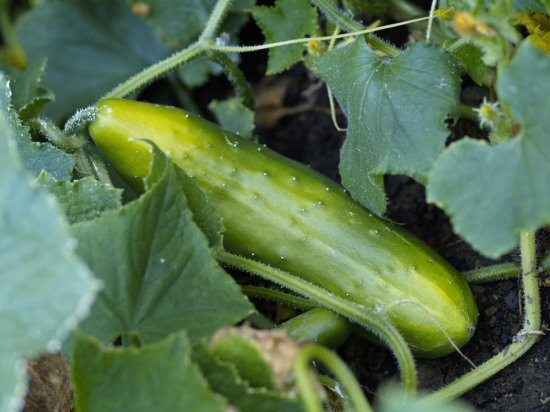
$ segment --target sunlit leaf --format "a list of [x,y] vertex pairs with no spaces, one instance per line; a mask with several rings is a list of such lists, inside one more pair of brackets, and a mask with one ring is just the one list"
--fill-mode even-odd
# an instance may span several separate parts
[[185,196],[178,182],[177,168],[170,162],[165,162],[165,167],[157,182],[149,180],[150,189],[137,200],[115,211],[107,211],[94,220],[73,225],[74,233],[79,241],[78,252],[88,263],[97,276],[105,281],[105,288],[99,295],[89,318],[80,325],[81,329],[105,343],[110,343],[120,335],[130,338],[134,337],[143,343],[159,341],[174,332],[185,329],[193,341],[210,334],[222,326],[227,326],[239,321],[249,313],[251,306],[231,277],[220,268],[212,256],[206,236],[197,227]]
[[121,204],[121,190],[112,188],[102,184],[92,178],[87,178],[72,182],[65,180],[57,181],[50,174],[42,173],[38,179],[38,183],[47,189],[48,191],[56,196],[61,207],[64,211],[69,223],[75,223],[81,221],[90,220],[98,216],[106,210],[118,208]]

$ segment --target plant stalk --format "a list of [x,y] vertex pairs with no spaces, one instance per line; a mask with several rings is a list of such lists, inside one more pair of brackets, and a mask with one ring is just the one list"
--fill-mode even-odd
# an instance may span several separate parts
[[198,43],[207,43],[211,41],[229,9],[231,5],[233,0],[218,0],[199,38]]
[[185,49],[147,68],[131,77],[123,83],[104,95],[101,99],[110,98],[123,98],[167,73],[172,70],[201,56],[207,48],[207,44],[203,42],[196,42]]
[[518,266],[513,263],[503,263],[464,272],[460,273],[468,283],[481,283],[504,279],[517,278],[521,270]]
[[342,386],[352,402],[354,407],[352,411],[363,412],[373,412],[354,376],[345,363],[335,354],[326,348],[316,344],[308,344],[300,349],[294,361],[294,372],[301,396],[308,412],[322,412],[323,410],[309,372],[309,368],[311,361],[318,360],[332,371]]
[[319,306],[307,299],[269,288],[254,286],[242,286],[241,289],[243,293],[249,297],[277,302],[292,308],[304,310],[310,310]]
[[465,375],[439,390],[427,396],[420,401],[422,405],[431,405],[447,402],[461,395],[491,377],[526,353],[540,337],[541,317],[539,286],[536,268],[535,241],[534,232],[521,232],[520,241],[522,268],[522,281],[524,300],[524,311],[525,315],[523,328],[514,339],[514,342],[498,354]]
[[400,368],[403,389],[406,396],[412,397],[415,395],[417,382],[415,362],[407,343],[397,329],[388,318],[365,307],[348,301],[320,287],[291,274],[271,266],[236,255],[230,253],[222,249],[214,249],[214,254],[217,260],[224,265],[231,266],[262,277],[308,298],[315,303],[347,318],[374,332],[389,346],[397,360]]

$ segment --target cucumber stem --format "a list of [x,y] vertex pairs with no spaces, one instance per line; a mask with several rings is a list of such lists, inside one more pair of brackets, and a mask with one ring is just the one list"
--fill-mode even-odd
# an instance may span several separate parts
[[[300,43],[308,43],[312,41],[331,41],[335,39],[340,39],[353,37],[373,33],[378,31],[412,24],[413,23],[427,20],[430,17],[421,17],[419,18],[395,23],[387,25],[362,29],[358,31],[334,35],[330,35],[317,37],[301,38],[282,41],[252,46],[226,46],[211,43],[208,47],[209,50],[218,50],[224,52],[250,52],[263,50]],[[383,52],[392,58],[400,53]],[[370,41],[372,37],[367,37],[368,43],[374,47],[374,44]]]
[[462,118],[470,120],[475,122],[479,122],[479,117],[477,111],[471,106],[463,104],[461,104],[460,107],[460,115]]
[[210,42],[215,33],[219,27],[231,5],[233,0],[218,0],[215,5],[207,22],[199,38],[198,43],[206,43]]
[[111,180],[109,172],[103,161],[98,154],[93,152],[90,149],[87,153],[88,158],[91,164],[92,169],[95,175],[100,182],[108,186],[113,186],[112,180]]
[[172,70],[203,55],[208,46],[203,42],[195,42],[185,49],[147,68],[131,77],[121,84],[103,96],[100,100],[108,98],[123,98],[135,91]]
[[521,232],[520,241],[522,268],[522,282],[524,298],[524,309],[525,315],[523,328],[514,339],[514,342],[498,354],[465,375],[439,390],[427,396],[420,401],[422,405],[432,405],[447,402],[459,396],[478,385],[509,365],[529,350],[538,339],[540,335],[541,319],[539,284],[536,270],[535,239],[533,232]]
[[28,120],[27,124],[31,132],[36,132],[44,137],[55,146],[69,153],[74,152],[84,147],[87,143],[87,139],[79,135],[68,137],[51,121],[43,118],[36,117]]
[[468,283],[481,283],[498,280],[518,277],[521,270],[518,266],[512,263],[503,263],[463,272],[461,274]]
[[287,293],[269,288],[254,286],[242,286],[241,289],[243,293],[249,297],[262,299],[277,302],[292,308],[306,310],[310,310],[319,306],[309,300]]
[[229,58],[227,54],[213,50],[208,50],[206,53],[206,57],[220,66],[224,71],[228,79],[231,83],[235,91],[236,95],[242,99],[242,103],[248,108],[254,111],[254,97],[252,88],[250,84],[246,79],[244,75],[235,62]]
[[299,351],[294,362],[294,373],[302,399],[308,412],[322,412],[323,410],[309,372],[310,363],[314,360],[318,360],[331,370],[342,385],[346,393],[352,401],[354,408],[353,410],[359,412],[373,412],[365,397],[356,379],[345,363],[335,354],[331,351],[317,344],[309,344],[302,347]]
[[433,24],[434,15],[437,3],[437,0],[432,0],[432,1],[429,13],[429,18],[427,27],[426,32],[426,42],[429,43],[431,39],[432,28]]
[[209,48],[212,43],[212,38],[221,23],[233,0],[218,0],[198,40],[186,48],[175,54],[147,68],[126,80],[126,81],[112,90],[100,99],[111,98],[123,98],[154,80],[177,68],[203,55]]
[[218,262],[231,267],[237,268],[256,275],[273,282],[304,296],[316,303],[359,324],[368,330],[373,332],[387,344],[397,359],[400,369],[403,389],[405,396],[413,398],[416,393],[417,380],[415,362],[407,343],[397,329],[388,318],[365,307],[348,301],[322,288],[280,269],[230,253],[222,249],[214,249],[213,253]]
[[100,99],[113,98],[123,98],[151,82],[182,65],[214,51],[229,52],[236,52],[240,53],[268,49],[281,46],[312,41],[331,40],[337,38],[342,38],[365,34],[368,43],[374,48],[379,50],[389,56],[394,57],[400,54],[400,50],[390,45],[371,33],[383,29],[407,25],[426,20],[430,17],[424,17],[377,28],[366,28],[348,17],[328,0],[309,0],[320,8],[328,17],[336,22],[339,26],[344,27],[354,32],[336,36],[327,36],[312,38],[296,39],[256,46],[227,46],[213,42],[213,37],[228,9],[231,4],[231,0],[218,0],[201,35],[198,40],[179,52],[147,68],[131,77],[105,95]]

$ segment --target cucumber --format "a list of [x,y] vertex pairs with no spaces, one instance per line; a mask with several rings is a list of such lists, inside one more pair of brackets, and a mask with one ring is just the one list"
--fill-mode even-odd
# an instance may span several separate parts
[[454,351],[449,338],[459,347],[465,344],[474,333],[478,315],[476,305],[469,286],[456,270],[422,241],[402,228],[377,217],[351,199],[342,187],[302,164],[289,159],[261,145],[255,144],[181,109],[119,99],[107,99],[97,103],[98,115],[89,127],[90,136],[122,176],[138,189],[143,189],[142,179],[148,174],[151,160],[150,145],[138,139],[150,139],[203,188],[223,219],[225,227],[224,246],[228,251],[269,264],[296,275],[352,302],[387,314],[399,329],[417,357],[439,357]]
[[280,325],[279,328],[286,330],[290,338],[300,343],[314,342],[331,348],[335,348],[347,340],[351,332],[351,328],[349,324],[345,319],[331,311],[324,308],[318,307],[305,312],[290,319]]

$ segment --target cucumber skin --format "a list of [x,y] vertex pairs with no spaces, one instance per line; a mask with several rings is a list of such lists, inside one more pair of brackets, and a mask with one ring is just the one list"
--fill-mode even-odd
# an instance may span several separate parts
[[139,190],[143,190],[142,179],[148,175],[151,159],[151,146],[137,139],[148,139],[172,157],[173,161],[199,184],[222,216],[225,228],[224,246],[228,251],[256,259],[301,277],[355,303],[377,311],[384,310],[401,331],[416,356],[434,358],[453,352],[454,348],[434,320],[441,326],[459,348],[473,336],[478,316],[477,307],[469,286],[455,269],[422,241],[398,226],[380,219],[352,200],[342,187],[300,163],[291,160],[267,148],[244,139],[182,109],[118,99],[107,99],[97,103],[98,117],[88,126],[91,137],[121,175]]
[[351,332],[351,327],[345,319],[331,311],[318,307],[295,316],[278,326],[280,328],[286,330],[290,338],[300,343],[314,342],[332,348],[336,348],[347,340]]

